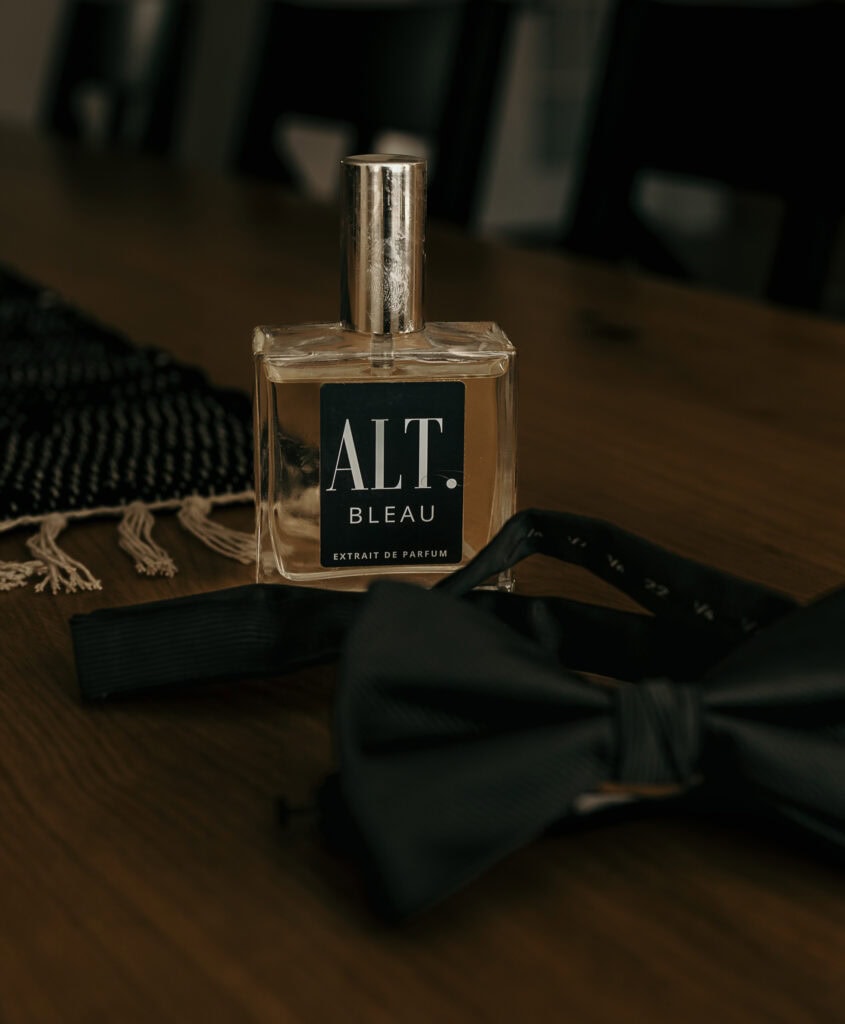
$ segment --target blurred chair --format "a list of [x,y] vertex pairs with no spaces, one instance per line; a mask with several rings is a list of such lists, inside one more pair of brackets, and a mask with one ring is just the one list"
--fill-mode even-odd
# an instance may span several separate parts
[[655,171],[723,184],[739,191],[777,197],[782,213],[774,254],[767,270],[765,297],[775,303],[815,310],[821,305],[837,227],[845,206],[845,160],[839,138],[845,93],[841,48],[845,35],[845,6],[835,2],[701,4],[660,0],[612,0],[600,80],[588,118],[590,126],[572,208],[562,239],[565,249],[607,260],[628,260],[656,273],[688,279],[692,276],[682,260],[637,207],[637,190],[645,173]]
[[44,129],[63,137],[157,154],[169,152],[175,140],[176,117],[186,74],[192,30],[196,15],[195,6],[187,0],[68,0],[64,5],[39,121]]
[[261,24],[254,70],[233,150],[233,169],[240,173],[278,180],[305,191],[306,183],[290,154],[278,142],[281,129],[294,118],[341,126],[348,131],[347,153],[379,151],[383,132],[405,132],[425,142],[429,164],[429,215],[469,227],[475,216],[507,66],[508,46],[517,2],[498,0],[425,0],[396,6],[343,4],[302,6],[285,2],[267,2]]

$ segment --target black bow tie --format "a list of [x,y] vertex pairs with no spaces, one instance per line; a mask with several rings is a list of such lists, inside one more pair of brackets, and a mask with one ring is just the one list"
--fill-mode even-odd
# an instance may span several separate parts
[[580,802],[611,783],[623,787],[707,787],[735,800],[739,795],[845,846],[845,591],[788,615],[742,644],[697,683],[674,683],[664,679],[604,687],[563,670],[545,650],[464,601],[400,584],[377,583],[346,642],[335,720],[340,770],[323,791],[323,818],[335,842],[340,834],[362,862],[376,906],[389,918],[401,919],[418,912],[470,881],[485,869],[578,811]]
[[[718,806],[737,803],[774,814],[845,850],[845,588],[802,608],[787,596],[678,556],[603,521],[550,511],[526,510],[517,514],[469,564],[430,590],[389,582],[378,582],[365,594],[255,585],[74,617],[71,622],[81,691],[87,699],[238,678],[273,677],[314,662],[342,658],[334,721],[338,769],[320,790],[321,818],[327,834],[353,851],[367,874],[375,904],[388,918],[401,919],[430,906],[515,849],[575,816],[609,790],[615,800],[668,790],[686,799],[709,792]],[[550,597],[528,597],[475,588],[531,554],[543,554],[582,566],[638,602],[646,615]],[[603,686],[576,673],[613,678]]]
[[[518,514],[470,565],[430,592],[387,581],[373,586],[345,641],[335,718],[338,770],[322,789],[322,818],[327,834],[355,854],[365,872],[374,904],[388,918],[400,920],[432,905],[511,852],[603,800],[662,793],[712,797],[709,806],[741,806],[774,814],[845,850],[845,589],[803,608],[782,595],[672,554],[606,523],[536,509]],[[645,616],[548,598],[525,599],[468,590],[499,570],[537,552],[580,564],[616,586],[654,614]],[[616,677],[613,685],[588,681],[572,669]]]

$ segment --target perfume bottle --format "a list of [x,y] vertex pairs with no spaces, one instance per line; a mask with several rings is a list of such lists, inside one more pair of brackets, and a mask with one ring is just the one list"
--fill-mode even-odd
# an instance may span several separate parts
[[[257,580],[362,590],[377,576],[391,575],[428,586],[467,563],[515,511],[515,349],[496,323],[425,323],[423,312],[426,161],[414,157],[376,154],[352,156],[342,160],[341,321],[333,323],[257,327],[254,332]],[[513,580],[508,572],[487,583],[492,588],[512,589]]]

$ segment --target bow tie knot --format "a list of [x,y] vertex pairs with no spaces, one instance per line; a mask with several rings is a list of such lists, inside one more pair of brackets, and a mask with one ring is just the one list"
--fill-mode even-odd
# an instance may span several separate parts
[[702,725],[700,691],[696,686],[657,679],[635,685],[623,684],[616,692],[617,782],[636,785],[690,785],[697,772],[701,748]]

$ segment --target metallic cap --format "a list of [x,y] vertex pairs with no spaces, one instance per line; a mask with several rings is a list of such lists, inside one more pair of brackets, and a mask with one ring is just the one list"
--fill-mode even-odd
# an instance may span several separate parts
[[426,208],[426,160],[403,155],[368,154],[351,156],[342,160],[341,318],[346,329],[371,334],[409,333],[423,328],[424,241]]

